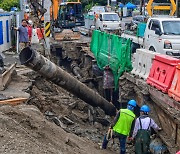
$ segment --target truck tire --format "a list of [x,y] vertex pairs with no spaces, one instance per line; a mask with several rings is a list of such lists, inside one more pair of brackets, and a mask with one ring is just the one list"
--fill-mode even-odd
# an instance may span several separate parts
[[151,51],[156,52],[155,48],[152,46],[148,49]]
[[131,52],[134,53],[136,52],[136,49],[140,48],[140,45],[136,43],[132,42],[131,47]]

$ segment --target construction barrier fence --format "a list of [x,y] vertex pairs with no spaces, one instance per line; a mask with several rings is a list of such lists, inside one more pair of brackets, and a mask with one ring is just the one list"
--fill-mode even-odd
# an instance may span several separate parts
[[113,34],[109,34],[98,30],[94,30],[93,32],[90,48],[94,55],[97,61],[98,67],[102,70],[103,70],[105,66],[109,65],[112,71],[114,76],[115,86],[117,89],[118,85],[118,80],[121,75],[126,71],[128,72],[132,70],[131,55],[131,43],[130,39],[125,39]]
[[8,50],[11,46],[11,28],[10,28],[11,26],[12,16],[13,18],[12,14],[8,13],[0,13],[0,52]]

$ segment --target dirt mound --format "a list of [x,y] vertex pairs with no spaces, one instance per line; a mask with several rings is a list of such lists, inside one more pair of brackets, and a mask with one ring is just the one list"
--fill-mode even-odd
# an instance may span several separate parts
[[0,147],[1,145],[0,153],[16,154],[25,153],[35,153],[42,154],[46,153],[73,154],[107,154],[110,152],[99,150],[96,143],[96,145],[91,141],[86,138],[79,137],[73,134],[65,132],[62,128],[47,120],[45,118],[38,108],[32,105],[21,105],[16,107],[6,106],[1,106],[0,109]]

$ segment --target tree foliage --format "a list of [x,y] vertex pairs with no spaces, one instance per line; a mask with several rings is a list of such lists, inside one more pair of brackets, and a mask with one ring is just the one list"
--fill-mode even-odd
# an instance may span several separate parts
[[0,0],[0,8],[1,8],[6,11],[10,11],[11,7],[19,7],[19,0]]

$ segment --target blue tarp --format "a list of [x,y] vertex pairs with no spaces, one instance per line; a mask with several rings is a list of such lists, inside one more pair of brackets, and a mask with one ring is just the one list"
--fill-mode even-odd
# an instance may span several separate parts
[[121,3],[119,6],[121,8],[125,7],[123,6],[125,5]]
[[136,7],[137,6],[129,2],[124,6],[128,8],[126,9],[135,9]]

